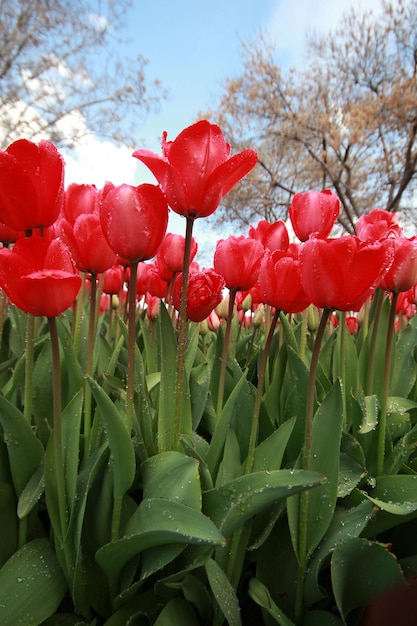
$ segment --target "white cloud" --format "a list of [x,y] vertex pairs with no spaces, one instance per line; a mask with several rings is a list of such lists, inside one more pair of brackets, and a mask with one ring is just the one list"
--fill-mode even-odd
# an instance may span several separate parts
[[279,0],[272,13],[266,26],[266,31],[273,44],[275,45],[280,62],[284,67],[297,66],[304,60],[306,33],[313,31],[324,34],[334,29],[338,26],[343,15],[353,7],[359,10],[372,10],[376,15],[381,9],[381,0],[328,0]]

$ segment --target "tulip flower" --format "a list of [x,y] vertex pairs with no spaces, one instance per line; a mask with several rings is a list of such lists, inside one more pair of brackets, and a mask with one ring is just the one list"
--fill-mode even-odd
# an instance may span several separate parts
[[[204,269],[200,270],[191,270],[189,274],[187,301],[187,306],[186,311],[188,319],[195,322],[200,322],[209,316],[212,311],[222,300],[222,294],[225,284],[223,278],[212,269]],[[173,296],[173,304],[178,311],[180,307],[181,287],[181,274],[178,274],[174,283]]]
[[82,214],[99,214],[99,205],[101,193],[94,185],[72,183],[65,189],[63,212],[65,219],[72,223]]
[[417,282],[417,237],[413,237],[409,239],[404,237],[397,237],[397,238],[386,240],[386,244],[393,250],[394,254],[393,260],[391,265],[387,272],[384,276],[379,286],[384,289],[394,292],[402,292],[407,291],[413,287]]
[[280,309],[288,313],[295,313],[300,312],[307,308],[310,302],[301,283],[300,277],[298,253],[297,247],[292,246],[290,253],[278,251],[267,253],[264,257],[261,265],[259,281],[264,303]]
[[256,228],[250,226],[248,234],[249,238],[258,239],[267,250],[287,250],[289,243],[289,236],[287,228],[284,222],[281,220],[271,223],[265,220],[260,220]]
[[164,196],[157,186],[145,183],[136,187],[126,184],[116,187],[109,185],[104,188],[100,211],[101,222],[105,236],[113,250],[122,257],[130,261],[143,261],[154,257],[164,237],[168,220],[168,207]]
[[362,215],[359,218],[355,228],[356,234],[361,240],[370,242],[383,240],[390,237],[402,237],[402,229],[398,223],[397,215],[391,212],[381,209],[373,209],[370,213]]
[[238,237],[231,235],[227,239],[218,241],[216,247],[214,255],[214,267],[215,271],[224,277],[227,288],[234,291],[247,290],[253,286],[258,278],[261,261],[264,254],[264,247],[259,241],[243,236]]
[[72,305],[81,286],[81,279],[74,265],[69,249],[60,239],[46,240],[40,237],[21,238],[14,244],[13,249],[0,249],[0,285],[13,303],[19,308],[28,313],[38,316],[56,317]]
[[[172,272],[178,272],[182,271],[184,259],[185,238],[180,234],[167,233],[158,251],[158,259],[160,259],[165,267]],[[198,249],[198,245],[194,238],[191,240],[190,263],[194,258]]]
[[320,308],[338,309],[344,311],[358,311],[362,305],[372,294],[383,278],[392,260],[392,254],[390,248],[385,246],[381,243],[368,244],[351,235],[347,235],[339,238],[329,239],[312,237],[300,246],[300,273],[301,283],[308,297],[314,305]]
[[104,272],[113,266],[116,262],[116,255],[104,235],[99,215],[91,213],[86,213],[78,216],[73,224],[64,219],[60,221],[59,225],[62,238],[69,248],[76,264],[79,270],[96,274]]
[[122,266],[118,264],[114,264],[113,266],[104,271],[103,276],[103,293],[111,295],[116,295],[120,294],[123,285],[124,271]]
[[332,229],[340,212],[340,200],[331,190],[324,190],[322,191],[309,191],[305,193],[297,193],[293,196],[289,211],[289,216],[295,233],[300,241],[306,241],[312,235],[317,235],[323,237],[327,237]]
[[146,149],[138,149],[132,154],[149,168],[159,183],[171,208],[177,213],[192,219],[209,216],[216,210],[222,199],[231,189],[238,182],[253,169],[257,161],[257,156],[255,150],[247,149],[240,153],[230,157],[231,149],[218,126],[202,120],[184,129],[174,141],[167,141],[167,133],[164,132],[162,140],[162,157]]
[[51,142],[42,139],[39,144],[23,139],[13,142],[5,151],[0,151],[0,221],[14,230],[27,231],[52,225],[58,217],[62,206],[64,190],[63,182],[64,178],[64,163],[62,157]]

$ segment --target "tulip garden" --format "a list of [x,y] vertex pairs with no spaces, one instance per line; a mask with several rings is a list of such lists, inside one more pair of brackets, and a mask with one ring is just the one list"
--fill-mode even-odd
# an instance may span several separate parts
[[[149,626],[238,626],[242,625],[319,626],[417,624],[415,581],[417,577],[417,237],[407,237],[395,214],[376,208],[358,219],[355,234],[332,235],[340,210],[339,198],[329,190],[294,194],[289,210],[290,230],[283,221],[257,223],[243,235],[218,240],[210,268],[199,266],[193,225],[215,212],[224,196],[256,167],[257,155],[251,148],[233,155],[219,127],[203,120],[183,130],[172,142],[163,134],[161,156],[140,148],[133,153],[154,174],[157,184],[64,185],[64,161],[50,141],[17,140],[0,154],[0,587],[0,624],[7,626]],[[169,210],[184,216],[184,236],[167,232]]]

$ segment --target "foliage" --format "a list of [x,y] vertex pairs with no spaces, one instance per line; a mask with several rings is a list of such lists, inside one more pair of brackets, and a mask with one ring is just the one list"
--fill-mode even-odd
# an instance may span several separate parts
[[[224,339],[223,329],[201,335],[197,324],[189,322],[182,408],[186,427],[177,442],[172,441],[173,383],[177,351],[174,326],[164,305],[155,321],[150,321],[142,309],[136,323],[134,410],[132,433],[126,427],[124,403],[127,356],[127,330],[121,317],[110,324],[111,310],[100,316],[89,383],[92,393],[92,426],[88,450],[83,429],[84,364],[85,352],[82,342],[75,346],[71,329],[75,320],[69,311],[57,323],[61,351],[63,472],[67,529],[62,533],[54,440],[51,433],[50,352],[46,325],[39,318],[34,348],[33,405],[32,426],[23,411],[25,316],[9,304],[3,326],[0,410],[1,433],[0,458],[1,520],[0,619],[2,623],[61,624],[179,623],[204,624],[359,624],[366,606],[385,590],[416,576],[415,520],[417,515],[416,480],[416,362],[417,324],[415,316],[395,338],[393,373],[389,394],[385,461],[382,475],[376,475],[377,413],[369,414],[372,397],[378,398],[382,363],[375,361],[375,396],[363,394],[362,373],[369,368],[369,344],[375,322],[376,306],[356,337],[347,334],[342,348],[342,327],[326,331],[318,368],[310,469],[300,469],[308,367],[315,330],[307,331],[305,350],[303,315],[282,316],[270,349],[260,415],[259,432],[251,471],[247,466],[249,437],[264,337],[258,330],[251,344],[252,330],[233,325],[233,353],[228,356],[224,406],[216,418],[217,370]],[[299,532],[303,493],[308,495],[306,564],[300,621],[294,583],[301,553]],[[387,326],[390,306],[386,300],[378,327]],[[89,301],[84,304],[81,333],[88,320]],[[384,336],[379,333],[377,351],[383,352]]]
[[213,110],[235,147],[251,144],[258,150],[259,164],[254,172],[227,197],[217,216],[221,220],[248,225],[262,219],[270,220],[286,219],[290,198],[294,193],[314,189],[333,188],[343,204],[338,223],[351,234],[358,217],[375,207],[402,213],[402,221],[406,225],[407,213],[413,206],[417,161],[416,85],[417,15],[415,3],[408,0],[390,2],[382,0],[380,13],[352,10],[343,16],[337,29],[322,37],[312,35],[307,42],[304,67],[286,72],[276,63],[274,47],[262,34],[258,41],[245,43],[243,47],[244,68],[241,75],[226,80],[222,97]]
[[2,0],[0,7],[0,47],[2,51],[0,63],[0,113],[1,127],[0,144],[4,147],[21,136],[31,139],[40,136],[47,137],[58,144],[74,145],[85,133],[93,132],[98,136],[132,144],[134,133],[129,120],[137,126],[138,118],[157,104],[163,93],[158,82],[150,86],[145,76],[146,61],[142,56],[126,61],[121,33],[131,6],[130,0],[114,2],[51,0]]

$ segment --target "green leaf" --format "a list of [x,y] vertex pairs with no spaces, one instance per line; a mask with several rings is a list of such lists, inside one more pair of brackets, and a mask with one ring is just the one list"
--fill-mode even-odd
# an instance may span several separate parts
[[363,420],[362,418],[362,423],[359,429],[359,434],[365,434],[375,430],[378,420],[379,408],[379,404],[378,397],[375,393],[369,396],[365,396],[362,390],[358,394],[357,399],[362,412]]
[[365,465],[365,457],[361,446],[357,440],[349,433],[343,432],[342,434],[339,465],[339,472],[338,495],[339,498],[347,496],[358,484],[367,472]]
[[[312,451],[310,467],[311,472],[319,472],[327,477],[327,481],[322,484],[308,495],[307,541],[307,555],[311,555],[320,542],[331,522],[337,499],[339,479],[339,455],[343,416],[343,404],[340,383],[336,382],[316,412],[313,423],[312,442]],[[289,497],[287,504],[289,526],[294,547],[295,553],[298,554],[299,514],[299,496]]]
[[301,470],[279,470],[275,471],[262,471],[243,476],[203,494],[203,510],[214,522],[226,537],[253,516],[281,498],[287,498],[290,494],[316,487],[322,483],[324,479],[322,475],[315,472],[305,472]]
[[367,498],[381,509],[395,515],[406,515],[417,510],[417,475],[393,475],[378,477],[375,482],[375,487],[371,490],[370,494],[364,492]]
[[135,476],[135,457],[133,445],[131,437],[127,430],[124,420],[116,407],[111,400],[95,380],[88,376],[87,378],[100,411],[105,427],[113,462],[114,484],[114,498],[121,498],[125,494],[132,484]]
[[64,448],[65,477],[66,485],[66,492],[69,509],[71,514],[75,502],[80,450],[80,432],[83,402],[83,392],[81,389],[72,399],[62,412],[62,429]]
[[191,507],[197,510],[201,510],[201,491],[198,467],[198,462],[194,459],[176,451],[166,451],[149,458],[142,464],[141,469],[144,483],[143,494],[143,499],[155,498],[159,498],[181,503]]
[[0,623],[6,625],[36,626],[40,624],[55,612],[62,600],[67,590],[66,581],[60,568],[55,554],[46,539],[35,539],[18,550],[5,564],[0,571]]
[[415,382],[417,367],[414,355],[413,347],[417,344],[417,327],[414,320],[402,330],[396,345],[395,361],[391,372],[390,387],[390,395],[405,398],[408,396]]
[[331,561],[331,577],[333,590],[337,606],[345,624],[347,616],[353,609],[366,606],[371,600],[390,588],[404,583],[404,577],[396,559],[383,545],[359,538],[353,538],[336,547],[333,553]]
[[225,573],[213,559],[208,559],[205,564],[205,568],[210,587],[212,591],[213,595],[229,626],[241,626],[240,609],[236,594]]
[[289,439],[293,430],[296,419],[295,417],[286,421],[267,438],[258,445],[255,450],[254,462],[253,467],[253,471],[271,470],[277,470],[281,468],[282,461],[287,445]]
[[372,503],[365,499],[357,505],[349,509],[342,507],[336,507],[331,523],[317,550],[314,553],[310,562],[305,581],[305,602],[307,606],[312,606],[324,598],[327,592],[319,584],[319,575],[322,568],[335,548],[349,539],[359,536],[373,515],[373,508]]
[[43,494],[45,487],[45,469],[44,458],[42,460],[20,495],[18,503],[17,512],[19,518],[22,519],[32,510]]
[[22,413],[10,402],[4,396],[0,396],[0,422],[4,431],[4,441],[7,447],[11,472],[13,483],[18,497],[39,465],[44,453],[42,445],[35,435],[30,425]]
[[18,521],[16,517],[16,502],[15,493],[12,485],[5,482],[0,482],[0,526],[1,530],[0,539],[0,567],[13,553],[17,549],[18,537]]
[[273,600],[266,586],[261,582],[255,578],[252,578],[249,583],[248,593],[254,601],[271,615],[280,626],[295,626],[293,622],[283,613]]
[[235,405],[237,399],[242,392],[242,388],[246,381],[246,373],[243,373],[226,402],[224,406],[217,422],[215,428],[205,460],[212,476],[214,481],[216,476],[221,460],[229,426],[232,418]]
[[161,612],[154,623],[154,626],[177,626],[181,623],[181,626],[200,626],[195,612],[190,604],[180,597],[176,597],[168,602],[168,603]]
[[99,549],[96,555],[97,561],[106,573],[110,581],[117,581],[122,568],[130,559],[147,549],[158,545],[178,543],[184,544],[211,545],[222,545],[226,542],[218,529],[209,518],[192,508],[179,503],[163,499],[148,499],[142,501],[137,511],[130,520],[126,530],[127,536],[106,545]]

